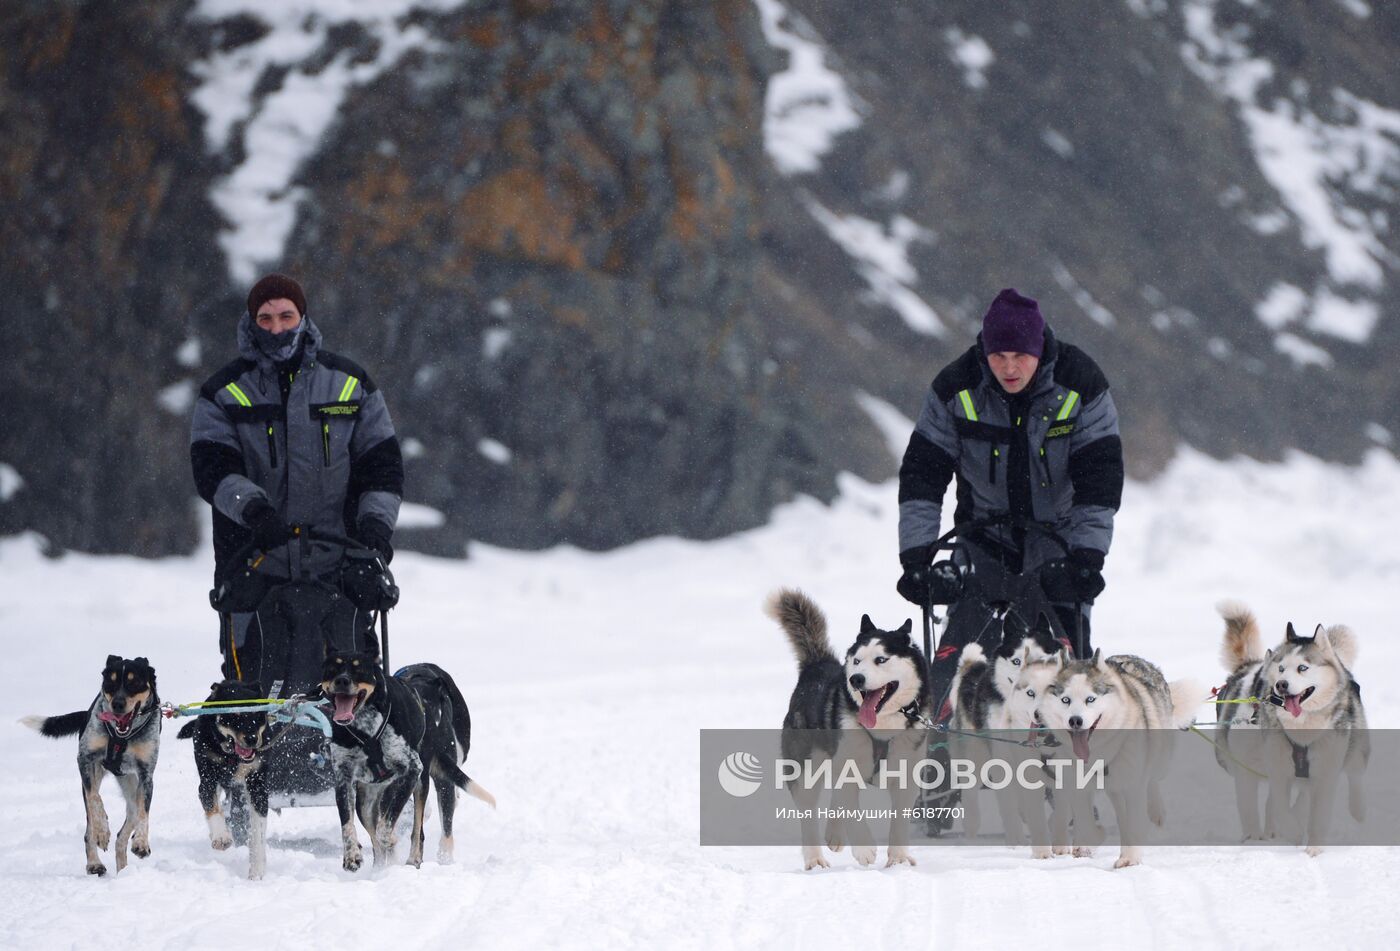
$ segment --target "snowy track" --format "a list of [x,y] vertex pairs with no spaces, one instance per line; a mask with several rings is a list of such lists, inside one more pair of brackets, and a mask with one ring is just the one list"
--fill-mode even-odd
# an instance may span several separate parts
[[[893,625],[911,613],[893,593],[895,489],[846,478],[842,500],[830,510],[806,500],[783,508],[768,527],[713,545],[654,540],[603,556],[559,550],[533,556],[478,548],[466,563],[403,555],[394,564],[405,599],[393,622],[394,665],[435,660],[456,676],[471,707],[474,732],[468,772],[499,798],[499,812],[463,797],[458,808],[457,864],[435,865],[436,819],[428,821],[427,865],[348,874],[341,870],[334,809],[289,810],[271,820],[267,879],[246,882],[247,851],[212,852],[196,797],[192,751],[166,724],[152,816],[153,856],[101,881],[82,873],[82,815],[72,740],[46,741],[15,723],[22,714],[70,712],[90,702],[107,653],[150,656],[165,700],[200,700],[217,674],[214,615],[205,607],[209,556],[158,562],[76,556],[45,561],[28,538],[0,541],[0,629],[4,629],[8,688],[0,692],[0,887],[0,945],[17,948],[91,948],[123,934],[144,948],[200,949],[251,943],[296,947],[354,935],[407,947],[976,947],[1018,942],[1043,947],[1145,946],[1207,948],[1285,920],[1290,944],[1359,947],[1382,939],[1400,856],[1391,849],[1334,850],[1312,861],[1293,849],[1148,849],[1146,866],[1113,873],[1111,849],[1092,859],[1039,861],[998,847],[915,848],[918,868],[861,870],[842,852],[829,872],[801,873],[796,849],[698,847],[698,730],[779,725],[795,673],[784,640],[758,607],[773,586],[800,584],[828,611],[839,643],[864,613]],[[1378,676],[1400,654],[1386,602],[1400,580],[1400,541],[1378,520],[1359,520],[1355,513],[1400,511],[1400,465],[1379,456],[1350,471],[1295,457],[1286,466],[1224,465],[1185,455],[1157,486],[1130,486],[1094,627],[1097,644],[1157,659],[1169,675],[1219,683],[1217,599],[1233,595],[1254,606],[1270,636],[1285,622],[1349,622],[1361,638],[1358,670],[1374,726],[1400,725],[1400,692]],[[107,810],[117,822],[124,805],[108,781]],[[1290,902],[1302,894],[1311,907],[1304,916]]]

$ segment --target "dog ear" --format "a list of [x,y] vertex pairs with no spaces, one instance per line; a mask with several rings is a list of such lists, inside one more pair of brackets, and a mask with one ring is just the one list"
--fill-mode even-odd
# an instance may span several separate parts
[[1286,643],[1295,643],[1301,640],[1296,631],[1291,621],[1287,623],[1286,632]]
[[119,668],[123,662],[123,658],[118,655],[113,654],[107,656],[104,671]]
[[861,620],[860,634],[866,634],[874,632],[878,630],[871,620],[868,614],[863,614]]
[[1096,648],[1091,660],[1091,665],[1095,667],[1100,666],[1102,652],[1101,648]]
[[1325,635],[1325,630],[1322,623],[1317,624],[1313,635],[1312,636],[1315,641],[1321,636]]
[[912,632],[912,619],[907,617],[905,621],[895,633],[904,635],[906,638],[910,636]]

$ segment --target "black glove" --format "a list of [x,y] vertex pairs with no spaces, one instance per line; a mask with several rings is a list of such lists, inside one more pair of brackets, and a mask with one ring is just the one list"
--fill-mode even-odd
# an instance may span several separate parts
[[284,544],[293,537],[293,531],[266,500],[259,498],[251,500],[246,506],[243,515],[246,526],[251,530],[254,542],[260,550],[267,552]]
[[1043,589],[1052,602],[1092,602],[1106,587],[1102,572],[1105,554],[1094,549],[1078,548],[1070,551],[1068,557],[1047,563],[1042,570],[1041,578]]
[[898,593],[910,602],[922,607],[932,604],[952,604],[961,597],[963,587],[961,572],[951,561],[942,561],[932,565],[906,564],[904,573],[896,585]]
[[392,561],[394,553],[391,543],[392,530],[381,520],[367,516],[359,522],[355,535],[356,540],[360,542],[366,547],[377,551],[386,565]]

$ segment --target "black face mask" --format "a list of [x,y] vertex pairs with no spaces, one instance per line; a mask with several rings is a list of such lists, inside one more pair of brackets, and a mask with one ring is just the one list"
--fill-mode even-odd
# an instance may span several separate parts
[[260,351],[277,363],[282,363],[292,359],[299,349],[305,326],[305,319],[294,329],[275,334],[268,331],[254,323],[251,329],[252,339]]

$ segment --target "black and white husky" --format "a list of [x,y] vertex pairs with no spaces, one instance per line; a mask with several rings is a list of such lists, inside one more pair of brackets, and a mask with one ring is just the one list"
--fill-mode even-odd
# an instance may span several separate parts
[[[1034,705],[1025,704],[1017,687],[1026,666],[1057,654],[1062,648],[1043,614],[1034,628],[1028,629],[1014,618],[1007,618],[1000,643],[989,659],[977,642],[964,646],[951,688],[954,737],[951,745],[959,754],[980,764],[994,757],[1015,767],[1024,760],[1040,758],[1035,749],[1017,744],[1027,739],[1034,725]],[[1042,793],[1013,784],[1001,790],[996,798],[1008,847],[1023,844],[1023,821],[1030,830],[1033,856],[1046,859],[1052,852]],[[964,833],[970,837],[978,835],[981,819],[975,788],[962,795]]]
[[[864,781],[871,782],[880,761],[912,764],[924,758],[929,710],[928,669],[924,656],[911,640],[912,620],[893,631],[878,629],[867,615],[862,617],[860,631],[841,660],[830,647],[826,618],[818,607],[801,592],[785,589],[771,595],[765,610],[785,631],[797,656],[800,674],[783,724],[782,751],[784,758],[811,764],[834,759],[839,775],[843,763],[854,762]],[[802,815],[803,867],[830,867],[822,852],[815,813],[820,790],[797,779],[787,785]],[[886,865],[915,864],[908,848],[908,807],[912,806],[918,790],[912,781],[891,789],[893,811]],[[853,854],[860,865],[871,865],[876,859],[876,847],[863,823],[849,825],[854,837]],[[835,819],[827,825],[826,843],[835,853],[845,846],[847,825]],[[858,791],[850,783],[834,791],[832,807],[856,808]]]

